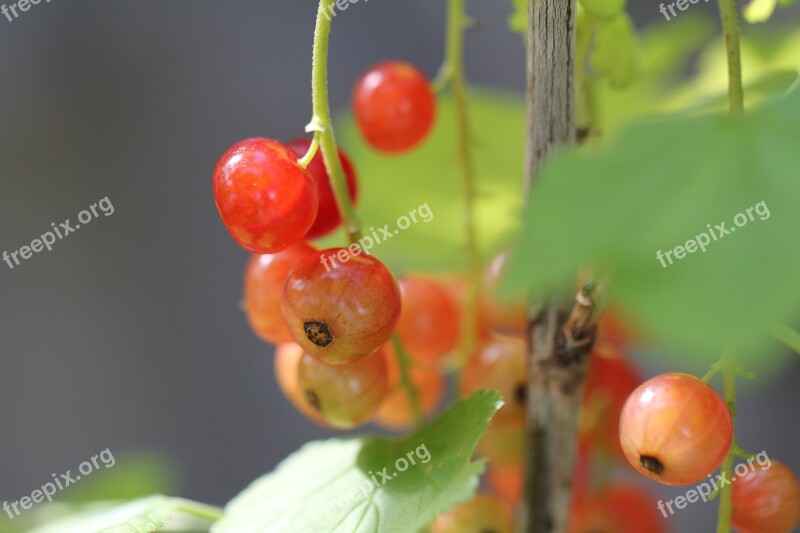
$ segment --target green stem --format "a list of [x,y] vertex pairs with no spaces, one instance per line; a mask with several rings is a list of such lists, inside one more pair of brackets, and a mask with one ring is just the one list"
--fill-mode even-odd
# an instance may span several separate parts
[[215,522],[219,520],[223,517],[224,513],[223,509],[181,498],[174,498],[173,500],[176,505],[176,510],[185,514],[192,516],[211,522]]
[[411,410],[415,426],[419,427],[422,423],[423,419],[419,404],[417,393],[412,383],[409,371],[410,359],[403,347],[398,335],[395,334],[392,339],[393,346],[399,365],[401,383],[405,390],[408,397]]
[[771,332],[774,337],[799,354],[800,354],[800,333],[784,324],[779,324],[772,328]]
[[[723,390],[724,400],[728,408],[735,434],[736,404],[736,382],[738,367],[732,354],[726,350],[723,354],[720,364],[723,377]],[[717,533],[731,533],[732,493],[732,488],[729,484],[720,488],[720,499],[717,524]],[[737,447],[732,443],[724,460],[721,467],[721,474],[724,479],[733,479],[734,474],[733,469],[734,456]]]
[[471,132],[468,114],[467,91],[464,62],[464,33],[468,26],[469,20],[465,12],[465,0],[449,0],[445,60],[442,72],[445,80],[449,82],[453,95],[456,119],[457,157],[461,169],[464,191],[464,216],[468,273],[468,286],[464,326],[462,330],[460,342],[460,356],[456,366],[462,366],[474,350],[478,326],[478,303],[481,286],[481,263],[477,240],[477,228],[475,204],[476,198],[476,181],[474,164],[471,152]]
[[[330,177],[331,185],[350,243],[356,243],[361,237],[360,223],[355,214],[353,206],[350,200],[344,171],[339,157],[332,123],[328,93],[328,55],[330,31],[332,18],[330,14],[335,8],[335,0],[321,0],[318,9],[314,39],[312,66],[312,84],[313,118],[306,131],[313,131],[321,149],[326,169]],[[313,157],[315,150],[310,149],[301,161],[310,161]]]
[[732,113],[741,114],[744,109],[744,99],[742,77],[738,10],[736,0],[719,0],[720,10],[722,21],[723,33],[726,45],[729,77],[729,95],[730,109]]

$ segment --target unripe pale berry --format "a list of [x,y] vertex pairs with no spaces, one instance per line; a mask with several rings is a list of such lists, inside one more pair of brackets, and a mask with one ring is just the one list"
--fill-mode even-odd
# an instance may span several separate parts
[[302,241],[282,251],[275,254],[258,254],[252,256],[247,265],[245,275],[243,307],[252,330],[262,339],[271,343],[287,343],[293,341],[281,310],[281,296],[290,271],[301,259],[315,254],[315,249]]
[[389,341],[398,321],[401,310],[401,297],[397,283],[389,270],[377,258],[363,254],[355,255],[345,248],[332,248],[322,252],[321,256],[306,257],[297,264],[288,278],[282,297],[282,310],[294,340],[308,352],[328,364],[346,364],[373,353]]
[[693,484],[703,480],[721,464],[732,442],[732,423],[727,407],[716,391],[695,376],[678,373],[669,373],[652,378],[638,387],[626,401],[621,415],[619,432],[622,449],[628,461],[639,472],[666,485],[684,485]]

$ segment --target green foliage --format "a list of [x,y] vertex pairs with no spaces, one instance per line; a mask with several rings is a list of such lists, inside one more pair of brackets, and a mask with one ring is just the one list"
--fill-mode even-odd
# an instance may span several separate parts
[[[525,220],[527,231],[521,251],[516,257],[511,276],[518,283],[524,283],[540,294],[555,287],[571,287],[579,270],[589,266],[612,279],[609,291],[657,342],[713,361],[725,345],[736,350],[747,368],[747,357],[763,359],[764,331],[774,322],[786,319],[796,309],[800,296],[795,279],[800,256],[797,238],[800,216],[796,201],[800,196],[800,182],[791,170],[800,167],[800,152],[796,147],[800,126],[800,92],[744,117],[707,115],[697,118],[646,123],[628,129],[605,151],[590,153],[565,152],[544,170]],[[655,252],[671,250],[723,221],[731,229],[734,216],[764,201],[771,214],[765,221],[758,216],[747,225],[666,268],[658,260]]]
[[163,457],[153,454],[141,454],[125,457],[119,456],[113,468],[99,470],[94,475],[87,477],[78,484],[59,494],[58,499],[63,502],[118,501],[131,500],[153,494],[163,494],[174,493],[177,489],[176,476],[171,465]]
[[743,14],[745,19],[751,23],[758,23],[765,22],[770,19],[778,5],[785,7],[793,4],[796,0],[751,0],[745,8]]
[[527,35],[528,5],[528,0],[512,0],[513,8],[513,12],[509,19],[509,26],[511,30],[524,36]]
[[624,88],[636,79],[639,70],[638,63],[638,46],[635,28],[627,14],[623,12],[601,22],[598,26],[594,50],[591,55],[590,64],[595,73],[602,78],[606,78],[611,86],[617,88]]
[[[310,443],[282,462],[274,472],[259,479],[227,505],[224,518],[211,528],[214,533],[329,531],[346,532],[415,531],[430,524],[437,515],[472,497],[484,466],[482,462],[471,462],[472,452],[491,418],[502,403],[496,391],[481,391],[455,403],[430,426],[409,437],[399,440],[383,438],[339,439]],[[395,462],[410,455],[414,457],[417,464],[400,473]],[[377,472],[384,472],[392,478],[387,481]],[[375,489],[371,477],[378,481],[380,487]],[[423,446],[429,454],[418,453]]]
[[624,12],[626,0],[580,0],[580,4],[592,15],[603,18],[613,17]]
[[[456,124],[452,99],[444,96],[440,101],[435,129],[424,145],[404,157],[387,157],[372,150],[366,145],[349,117],[343,117],[337,124],[338,139],[342,147],[351,154],[360,177],[360,196],[357,213],[362,220],[365,234],[369,234],[371,227],[380,228],[387,224],[393,230],[397,218],[427,202],[433,215],[432,222],[426,223],[421,221],[374,248],[372,253],[390,264],[395,272],[417,269],[432,271],[460,269],[465,263],[463,183],[456,155]],[[475,134],[473,148],[478,191],[477,206],[479,241],[489,254],[501,245],[503,236],[518,228],[521,209],[521,175],[525,126],[524,106],[519,98],[497,92],[482,91],[470,93],[469,112]],[[321,242],[322,246],[338,246],[344,241],[343,233],[338,232]]]
[[29,533],[136,533],[140,531],[157,531],[171,520],[177,506],[175,500],[162,496],[152,496],[114,507],[88,511],[65,518],[35,529]]

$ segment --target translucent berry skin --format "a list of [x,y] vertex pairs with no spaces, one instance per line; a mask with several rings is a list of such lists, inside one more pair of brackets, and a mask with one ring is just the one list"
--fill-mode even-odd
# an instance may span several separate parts
[[459,326],[459,309],[449,291],[436,281],[416,276],[410,276],[399,281],[402,297],[402,310],[397,330],[404,347],[411,357],[422,364],[431,366],[437,364],[441,358],[455,348],[458,340]]
[[513,334],[520,334],[526,332],[527,322],[525,300],[518,295],[510,295],[504,292],[502,284],[510,255],[506,252],[496,256],[489,264],[484,274],[485,293],[483,299],[483,304],[488,321],[491,328],[502,333]]
[[397,282],[382,262],[372,256],[351,254],[347,248],[332,248],[322,252],[320,256],[308,257],[297,264],[287,280],[282,297],[282,311],[294,340],[308,352],[329,365],[348,364],[373,353],[388,342],[398,322],[401,310],[401,297]]
[[[415,422],[413,413],[406,390],[402,385],[398,363],[393,350],[387,345],[382,351],[386,353],[389,379],[389,392],[380,407],[374,421],[378,426],[395,431],[405,430],[413,428]],[[417,393],[417,401],[423,418],[429,418],[440,404],[444,396],[445,386],[445,378],[437,372],[424,369],[413,365],[409,370],[410,379]]]
[[595,350],[591,351],[589,369],[586,380],[581,405],[580,435],[590,443],[594,452],[602,454],[607,458],[620,459],[624,457],[618,436],[618,431],[622,409],[628,397],[643,381],[634,367],[625,357],[620,348],[609,349],[603,355]]
[[275,344],[293,342],[281,310],[281,296],[290,271],[304,257],[315,255],[316,250],[302,241],[276,254],[257,254],[252,256],[248,262],[245,272],[243,307],[252,330],[264,341]]
[[430,529],[430,533],[514,533],[514,526],[510,509],[506,502],[495,496],[488,494],[478,494],[473,500],[455,507],[448,512],[439,516]]
[[610,511],[617,526],[618,533],[666,533],[667,529],[664,518],[657,507],[659,499],[648,491],[638,486],[619,483],[614,483],[597,494],[596,499],[604,508]]
[[526,386],[525,344],[521,339],[500,336],[483,344],[472,357],[464,370],[460,389],[464,396],[483,388],[499,390],[505,404],[494,417],[493,423],[503,426],[521,426],[524,422]]
[[362,75],[356,84],[353,95],[353,107],[356,120],[362,134],[368,143],[377,150],[389,153],[400,153],[411,149],[421,142],[428,134],[434,122],[436,113],[436,100],[428,79],[414,66],[404,62],[388,61],[374,66]]
[[[315,156],[308,165],[307,170],[315,180],[319,193],[319,209],[316,219],[306,235],[306,239],[315,239],[329,234],[341,224],[341,216],[338,209],[328,173],[326,169],[321,151],[317,151]],[[357,177],[355,169],[350,160],[343,151],[339,150],[339,156],[345,175],[350,199],[353,205],[357,205],[358,193]],[[311,144],[311,138],[299,138],[288,142],[287,147],[293,151],[299,158],[305,155]]]
[[621,415],[619,432],[622,449],[628,461],[640,473],[666,485],[689,485],[703,480],[721,464],[732,442],[732,425],[727,407],[715,390],[694,376],[678,373],[669,373],[652,378],[638,387],[626,401]]
[[300,166],[294,153],[276,141],[262,138],[254,138],[242,141],[231,147],[219,160],[213,175],[213,189],[216,205],[224,224],[235,241],[248,251],[255,253],[276,253],[301,240],[311,227],[317,216],[319,201],[317,187],[312,176]]
[[304,354],[303,348],[293,342],[277,345],[274,362],[274,371],[279,388],[292,405],[313,422],[325,428],[331,428],[321,416],[305,399],[299,385],[299,363]]
[[800,482],[791,469],[783,464],[773,460],[770,467],[765,469],[755,462],[755,468],[742,477],[733,485],[732,504],[732,524],[741,533],[789,533],[800,525]]
[[298,381],[303,400],[307,407],[315,411],[331,427],[339,429],[351,429],[369,421],[385,398],[388,387],[388,380],[385,354],[380,352],[347,365],[331,366],[306,353],[299,360]]

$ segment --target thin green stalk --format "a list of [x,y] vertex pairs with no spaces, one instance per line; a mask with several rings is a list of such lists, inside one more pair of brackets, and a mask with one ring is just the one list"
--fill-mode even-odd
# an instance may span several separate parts
[[729,99],[731,112],[737,114],[744,113],[744,98],[742,78],[738,8],[735,0],[719,0],[720,10],[722,21],[723,33],[726,45],[729,77]]
[[[729,410],[735,436],[736,402],[736,380],[738,372],[738,367],[732,354],[726,350],[723,354],[720,364],[723,377],[723,398]],[[729,484],[720,488],[720,498],[717,525],[717,533],[731,533],[732,493],[732,488]],[[722,464],[720,473],[724,479],[733,479],[734,475],[733,465],[737,447],[732,443]]]
[[471,151],[471,131],[468,113],[467,90],[464,62],[464,34],[469,22],[466,12],[464,0],[449,0],[445,60],[441,72],[451,87],[455,106],[457,145],[457,158],[461,169],[464,192],[464,221],[468,274],[468,287],[465,314],[465,320],[460,341],[460,356],[456,366],[461,367],[474,350],[478,325],[478,303],[481,286],[481,262],[477,240],[476,203],[476,181],[474,164]]
[[[328,58],[329,40],[332,18],[336,0],[320,0],[316,21],[312,65],[312,88],[313,118],[305,130],[314,132],[314,139],[307,153],[300,161],[307,165],[315,155],[318,145],[321,149],[326,169],[330,177],[335,199],[350,243],[355,245],[361,238],[361,225],[355,213],[348,191],[345,174],[340,161],[332,123],[328,93]],[[393,341],[401,377],[401,383],[408,396],[417,424],[422,422],[416,392],[408,371],[409,361],[396,334]]]
[[[312,63],[312,85],[313,119],[305,130],[313,131],[321,149],[326,169],[330,177],[332,188],[350,243],[357,243],[361,237],[360,224],[349,197],[345,174],[339,158],[332,124],[328,94],[328,55],[330,31],[332,18],[330,14],[335,8],[335,0],[320,0],[316,23]],[[302,160],[310,161],[314,156],[311,149]]]
[[784,324],[779,324],[772,328],[771,333],[775,338],[800,355],[800,333]]

